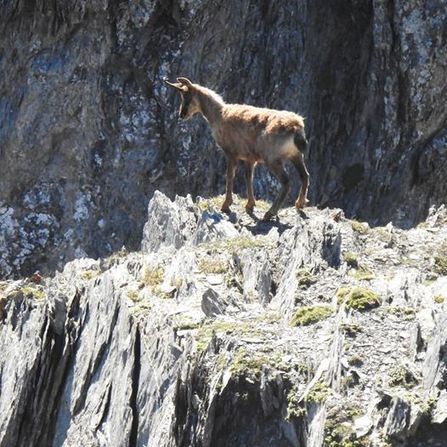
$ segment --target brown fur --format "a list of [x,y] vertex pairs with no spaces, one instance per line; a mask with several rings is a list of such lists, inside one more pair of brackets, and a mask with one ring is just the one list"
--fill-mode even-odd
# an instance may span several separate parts
[[180,117],[188,119],[196,113],[201,113],[208,120],[215,140],[225,153],[228,161],[227,173],[226,197],[222,207],[222,211],[228,211],[232,201],[232,194],[234,174],[238,160],[244,160],[246,164],[246,176],[248,199],[246,207],[248,211],[252,211],[255,204],[252,183],[254,166],[258,163],[265,163],[271,171],[280,181],[282,186],[281,191],[264,218],[268,219],[276,215],[290,188],[290,180],[283,166],[284,160],[290,160],[296,168],[301,178],[302,182],[299,196],[296,202],[296,208],[302,208],[307,202],[307,193],[309,181],[309,176],[304,163],[303,155],[296,143],[296,135],[306,144],[304,128],[304,119],[295,113],[255,107],[248,105],[226,104],[220,96],[208,88],[193,83],[185,78],[177,78],[179,83],[166,83],[176,89],[182,94],[182,102],[180,110]]

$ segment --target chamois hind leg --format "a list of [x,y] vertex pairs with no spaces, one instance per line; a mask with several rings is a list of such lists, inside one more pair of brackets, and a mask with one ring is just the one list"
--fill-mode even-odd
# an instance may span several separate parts
[[255,200],[253,186],[253,175],[254,171],[255,163],[248,161],[245,164],[245,174],[247,193],[247,202],[245,208],[248,213],[252,213],[255,205]]
[[298,154],[291,158],[291,160],[299,174],[301,181],[301,185],[298,197],[295,203],[296,208],[299,209],[303,208],[310,201],[307,199],[307,195],[309,184],[309,172],[308,172],[304,162],[304,158],[302,154],[298,152]]
[[233,202],[232,198],[233,184],[236,169],[237,165],[237,160],[233,158],[228,157],[227,160],[226,188],[226,196],[221,208],[222,212],[228,212],[230,206]]
[[263,220],[269,220],[278,213],[280,207],[287,195],[290,189],[290,180],[284,168],[282,161],[276,161],[267,165],[269,169],[281,183],[281,187],[280,191],[278,195],[274,201],[271,207],[264,216]]

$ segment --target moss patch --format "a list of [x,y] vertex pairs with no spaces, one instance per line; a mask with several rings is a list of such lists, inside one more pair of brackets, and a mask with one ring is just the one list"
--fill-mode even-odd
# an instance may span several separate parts
[[404,365],[398,365],[390,372],[389,385],[392,386],[401,386],[408,389],[413,387],[417,385],[419,381],[415,375]]
[[438,255],[434,257],[434,271],[438,274],[443,275],[447,275],[447,256],[446,256],[439,254]]
[[355,270],[356,271],[350,272],[350,276],[358,280],[371,280],[375,278],[374,272],[372,270],[365,266],[361,265],[359,265],[357,269]]
[[411,320],[415,318],[416,311],[413,307],[397,306],[390,306],[385,309],[384,310],[391,314],[403,319],[407,320]]
[[305,416],[307,412],[305,407],[301,406],[299,402],[300,397],[296,389],[292,388],[287,395],[287,413],[286,420],[290,420],[298,418]]
[[201,272],[208,274],[220,274],[228,272],[228,263],[224,260],[209,258],[205,258],[200,260],[198,267]]
[[333,307],[325,305],[321,305],[319,306],[305,306],[298,309],[294,314],[290,322],[291,326],[303,326],[312,324],[324,319],[328,318],[333,312]]
[[314,385],[309,391],[307,395],[305,400],[308,402],[322,403],[323,402],[330,396],[331,392],[331,388],[329,388],[326,384],[326,383],[320,381],[320,382],[315,383]]
[[434,302],[439,303],[437,304],[441,304],[444,303],[445,299],[446,298],[442,295],[435,295],[433,298]]
[[366,447],[370,445],[366,437],[357,438],[354,430],[353,419],[361,414],[361,412],[359,408],[355,406],[350,407],[343,405],[334,407],[328,411],[325,426],[325,432],[324,447]]
[[308,270],[304,269],[299,269],[296,274],[298,285],[299,288],[304,289],[304,290],[309,288],[309,287],[317,282],[317,278],[311,274]]
[[98,270],[86,270],[80,273],[82,274],[80,275],[82,279],[88,281],[93,279],[99,276],[101,272]]
[[160,286],[163,281],[165,273],[164,267],[159,265],[160,266],[146,266],[142,278],[142,282],[143,286],[150,288],[153,293],[160,294]]
[[127,292],[127,296],[131,301],[136,302],[140,301],[141,299],[139,291],[135,290],[128,290]]
[[360,325],[353,323],[342,323],[340,327],[341,331],[344,333],[349,337],[355,337],[358,333],[362,332],[362,329]]
[[372,290],[361,287],[357,287],[347,288],[343,287],[338,289],[336,296],[337,298],[337,302],[340,304],[344,303],[347,308],[356,309],[354,310],[362,311],[374,308],[380,306],[381,302],[380,297],[374,292]]
[[352,366],[359,367],[363,364],[363,360],[362,359],[359,355],[355,354],[348,359],[348,364]]
[[37,300],[42,300],[47,298],[47,295],[45,291],[41,288],[40,288],[33,286],[27,285],[13,291],[10,296],[17,296],[20,294],[28,298],[31,298]]
[[359,267],[358,266],[358,258],[356,254],[352,252],[346,252],[345,254],[344,252],[343,258],[344,262],[346,262],[348,266],[355,268]]
[[203,247],[213,252],[221,253],[225,252],[238,253],[243,250],[266,247],[272,245],[272,242],[266,238],[257,237],[257,238],[246,236],[238,236],[238,237],[222,240],[204,243]]
[[269,358],[265,355],[254,355],[248,352],[244,347],[240,347],[237,351],[235,357],[234,357],[230,367],[230,371],[237,377],[242,378],[249,378],[257,380],[260,380],[262,369],[264,365],[269,365]]
[[219,334],[234,335],[240,338],[241,336],[250,337],[262,337],[267,333],[251,322],[227,321],[225,320],[212,320],[211,322],[207,321],[198,329],[195,339],[196,339],[196,346],[198,351],[202,351],[207,348],[214,334],[219,335]]
[[369,228],[366,224],[356,221],[352,221],[351,225],[353,230],[358,233],[362,235],[368,234]]

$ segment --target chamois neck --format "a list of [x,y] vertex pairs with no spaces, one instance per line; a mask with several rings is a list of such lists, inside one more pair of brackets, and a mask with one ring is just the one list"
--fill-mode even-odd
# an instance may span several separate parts
[[212,127],[216,125],[220,122],[222,109],[225,104],[222,98],[218,94],[211,90],[202,86],[198,86],[197,90],[201,111],[203,115],[207,120]]

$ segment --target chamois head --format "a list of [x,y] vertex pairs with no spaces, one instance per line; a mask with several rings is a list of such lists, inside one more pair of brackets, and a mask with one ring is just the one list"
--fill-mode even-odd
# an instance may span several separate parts
[[177,78],[178,83],[172,83],[166,80],[164,82],[168,85],[174,88],[180,92],[182,100],[179,112],[179,116],[183,119],[187,119],[191,118],[194,114],[201,111],[200,105],[197,97],[195,94],[195,90],[194,86],[190,80],[186,78],[182,77]]

